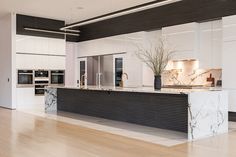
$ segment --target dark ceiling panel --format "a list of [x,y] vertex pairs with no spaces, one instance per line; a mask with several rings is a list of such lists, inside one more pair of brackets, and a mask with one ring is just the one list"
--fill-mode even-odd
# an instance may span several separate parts
[[162,27],[180,24],[191,22],[195,22],[208,20],[236,14],[236,0],[183,0],[183,1],[168,5],[139,12],[110,19],[90,24],[76,28],[81,31],[79,41],[83,41],[95,39],[117,35],[136,32],[141,31],[146,31],[154,29],[162,28]]
[[[23,29],[26,27],[40,29],[46,30],[59,31],[60,29],[61,28],[65,26],[65,22],[64,21],[49,19],[45,18],[37,17],[30,16],[17,14],[16,20],[17,22],[17,34],[23,35],[27,35],[45,37],[54,38],[65,39],[65,35],[49,33],[41,32],[27,30]],[[71,36],[67,35],[66,37],[66,41],[77,42],[78,42],[79,38],[75,36]]]
[[38,17],[29,16],[17,14],[16,18],[16,22],[17,28],[16,33],[22,35],[29,35],[34,36],[47,37],[64,39],[64,35],[56,34],[41,32],[25,30],[24,28],[26,27],[39,29],[50,30],[59,31],[59,29],[65,25],[65,22],[63,21],[56,20],[44,18]]

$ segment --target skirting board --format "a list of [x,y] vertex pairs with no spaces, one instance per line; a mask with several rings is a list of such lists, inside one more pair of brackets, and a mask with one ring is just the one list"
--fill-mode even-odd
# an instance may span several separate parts
[[15,108],[9,108],[1,106],[0,105],[0,110],[2,107],[2,109],[15,110],[17,109]]

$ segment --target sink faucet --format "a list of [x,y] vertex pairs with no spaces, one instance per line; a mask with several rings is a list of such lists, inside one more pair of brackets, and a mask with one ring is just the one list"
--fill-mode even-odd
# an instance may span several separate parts
[[124,75],[126,78],[127,81],[128,79],[128,74],[126,73],[122,73],[120,85],[120,87],[124,87]]

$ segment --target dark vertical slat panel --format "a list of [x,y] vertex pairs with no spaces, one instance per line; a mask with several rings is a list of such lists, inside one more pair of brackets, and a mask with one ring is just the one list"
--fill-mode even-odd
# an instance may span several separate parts
[[101,91],[86,90],[66,89],[58,89],[58,110],[63,111],[72,112],[85,115],[103,118],[120,121],[132,123],[165,129],[175,130],[176,131],[187,132],[188,114],[187,108],[188,102],[188,96],[186,95],[165,94],[143,93],[133,92]]

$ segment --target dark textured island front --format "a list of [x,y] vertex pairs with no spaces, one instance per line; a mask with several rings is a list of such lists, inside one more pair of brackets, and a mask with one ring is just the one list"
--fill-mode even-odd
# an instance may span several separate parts
[[97,90],[68,89],[64,88],[57,88],[57,111],[63,111],[70,112],[96,117],[125,122],[133,123],[147,126],[184,132],[188,132],[188,95],[182,94],[170,94],[156,93],[134,92],[117,91]]
[[188,140],[194,140],[229,132],[228,131],[228,92],[216,89],[217,90],[199,89],[163,89],[160,91],[155,91],[152,87],[129,88],[103,87],[103,89],[91,86],[86,89],[82,89],[74,87],[47,87],[45,97],[45,112],[49,114],[52,112],[54,114],[58,111],[65,111],[90,116],[131,123],[152,127],[183,132],[187,134]]

